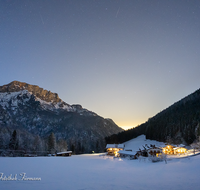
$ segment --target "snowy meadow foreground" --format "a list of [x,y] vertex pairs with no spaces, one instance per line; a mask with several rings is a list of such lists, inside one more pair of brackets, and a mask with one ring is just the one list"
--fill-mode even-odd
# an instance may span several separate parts
[[[105,156],[100,156],[96,153],[91,155],[82,155],[67,157],[34,157],[30,158],[12,157],[0,157],[0,188],[4,190],[27,190],[27,189],[31,190],[35,189],[40,190],[46,189],[51,190],[110,190],[133,190],[156,190],[160,189],[165,190],[173,189],[178,190],[186,190],[191,189],[196,190],[200,190],[200,182],[199,178],[200,170],[200,156],[196,156],[189,158],[169,160],[167,164],[161,162],[153,163],[147,160],[131,160],[116,158]],[[27,178],[34,179],[34,181],[26,180]],[[9,180],[10,174],[13,181]]]

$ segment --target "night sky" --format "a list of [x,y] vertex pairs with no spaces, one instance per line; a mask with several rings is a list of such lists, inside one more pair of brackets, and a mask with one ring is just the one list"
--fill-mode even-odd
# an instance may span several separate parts
[[15,80],[32,84],[57,93],[62,100],[69,104],[79,104],[105,118],[112,118],[120,127],[134,127],[148,120],[148,119],[177,101],[200,88],[200,0],[194,0],[31,0],[0,0],[0,86]]

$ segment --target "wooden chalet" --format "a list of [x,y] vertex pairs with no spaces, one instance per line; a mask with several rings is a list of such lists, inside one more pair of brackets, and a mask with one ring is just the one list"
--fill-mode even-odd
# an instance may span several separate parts
[[183,154],[187,152],[187,149],[183,147],[175,147],[174,150],[174,154]]
[[124,144],[107,144],[106,149],[107,149],[108,155],[114,156],[118,156],[118,151],[125,149],[124,148]]
[[151,156],[157,156],[162,153],[162,149],[157,147],[156,146],[151,144],[149,145],[146,144],[140,148],[139,147],[139,151],[137,153],[138,158],[140,156],[146,157]]
[[70,156],[72,155],[72,151],[64,151],[66,152],[62,152],[56,153],[56,156],[61,156],[65,157]]
[[176,147],[171,145],[167,145],[167,146],[163,148],[163,153],[171,155],[173,154],[177,155],[175,154],[183,154],[187,152],[187,149],[183,146],[185,145],[180,145]]
[[162,149],[155,146],[156,145],[152,145],[148,146],[147,144],[139,148],[139,151],[132,151],[122,150],[118,151],[119,156],[123,158],[136,159],[140,157],[140,156],[144,157],[153,156],[160,156],[158,155],[162,154]]
[[148,156],[160,156],[158,155],[162,154],[162,149],[154,146],[154,147],[149,148],[147,151]]
[[167,145],[167,146],[163,148],[163,153],[171,155],[174,154],[174,146],[170,145]]
[[138,157],[137,156],[137,152],[133,151],[135,152],[131,151],[120,150],[119,152],[118,150],[119,157],[124,158],[128,158],[132,160],[133,159],[137,159]]
[[140,150],[136,152],[136,158],[138,158],[140,156],[144,157],[148,157],[147,149],[143,149],[143,151],[140,147],[139,149]]

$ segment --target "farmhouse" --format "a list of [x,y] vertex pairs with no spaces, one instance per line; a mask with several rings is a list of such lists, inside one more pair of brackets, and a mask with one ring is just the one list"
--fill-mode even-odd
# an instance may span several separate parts
[[124,148],[124,144],[107,144],[106,149],[107,149],[108,155],[114,156],[118,156],[118,151],[125,149]]
[[183,147],[175,147],[174,150],[174,154],[183,154],[187,152],[187,149]]
[[139,150],[140,151],[132,151],[122,150],[118,151],[119,156],[123,158],[127,158],[128,157],[130,159],[136,159],[141,156],[143,157],[154,156],[159,156],[157,155],[162,154],[162,149],[160,148],[158,148],[154,145],[149,145],[145,144],[145,145],[140,147]]
[[167,145],[167,146],[163,148],[163,153],[168,154],[172,154],[170,155],[175,154],[175,155],[178,154],[182,154],[187,152],[187,150],[188,149],[184,148],[184,145],[180,145],[176,147],[171,145]]
[[162,149],[160,148],[158,148],[154,146],[154,147],[151,148],[147,150],[148,156],[157,156],[161,154],[162,154]]
[[174,154],[174,146],[170,145],[167,145],[167,146],[163,148],[163,153],[168,154]]
[[135,152],[129,151],[121,150],[118,152],[119,156],[119,157],[123,158],[136,159],[137,159],[137,152],[133,151]]

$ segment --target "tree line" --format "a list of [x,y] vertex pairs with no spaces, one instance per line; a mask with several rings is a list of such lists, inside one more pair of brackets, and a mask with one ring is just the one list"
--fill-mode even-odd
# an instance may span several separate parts
[[15,129],[13,130],[10,128],[3,127],[1,128],[0,126],[0,156],[13,156],[15,153],[15,156],[22,156],[27,153],[44,156],[46,156],[49,154],[55,154],[59,152],[67,151],[68,150],[72,151],[72,154],[79,154],[97,152],[103,152],[105,147],[105,142],[103,138],[101,139],[92,139],[92,143],[90,144],[84,139],[81,137],[72,139],[68,139],[68,141],[65,139],[60,138],[56,138],[55,134],[52,132],[47,136],[46,137],[42,137],[38,135],[34,135],[27,132],[28,131],[23,131],[19,129]]
[[33,135],[25,132],[21,132],[20,130],[15,130],[14,129],[12,133],[9,133],[6,129],[2,128],[0,132],[0,145],[1,155],[8,156],[12,153],[12,154],[16,153],[16,155],[23,155],[23,154],[32,152],[33,153],[38,153],[42,155],[54,154],[57,152],[67,151],[68,148],[66,140],[62,139],[56,140],[54,133],[52,133],[46,138],[41,138],[41,137],[37,135]]

